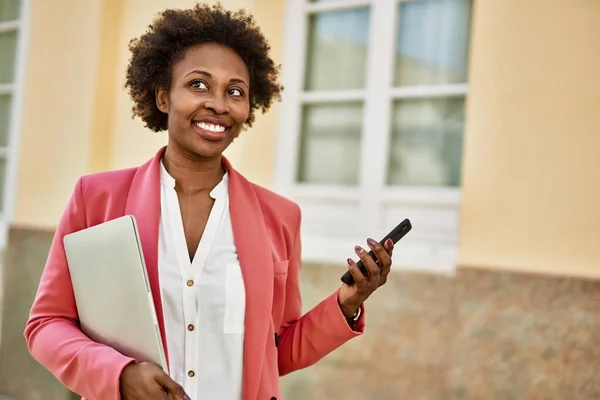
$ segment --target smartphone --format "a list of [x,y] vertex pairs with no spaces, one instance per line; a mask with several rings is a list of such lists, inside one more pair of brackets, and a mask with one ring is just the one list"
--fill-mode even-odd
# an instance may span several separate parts
[[[412,227],[411,223],[409,219],[405,219],[381,240],[379,243],[383,245],[387,239],[392,239],[393,243],[395,244],[410,231]],[[341,278],[341,280],[344,284],[350,285],[354,284],[354,279],[349,270],[345,273]],[[357,263],[360,270],[365,276],[368,275],[368,271],[360,259]],[[378,261],[374,254],[372,249],[368,254],[375,259],[376,263],[378,263]]]

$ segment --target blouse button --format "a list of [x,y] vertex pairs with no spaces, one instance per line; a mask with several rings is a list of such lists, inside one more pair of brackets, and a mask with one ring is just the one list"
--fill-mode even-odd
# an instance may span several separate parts
[[187,286],[190,287],[194,285],[194,281],[190,279],[191,280],[187,280]]
[[189,370],[191,371],[188,371],[188,375],[189,377],[193,377],[195,376],[195,372],[193,370]]
[[194,331],[195,328],[193,324],[189,324],[187,327],[188,331]]

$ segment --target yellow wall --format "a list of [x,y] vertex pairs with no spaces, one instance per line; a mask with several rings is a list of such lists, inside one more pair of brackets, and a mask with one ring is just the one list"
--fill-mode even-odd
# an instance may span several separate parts
[[[536,1],[505,0],[476,2],[465,151],[459,265],[593,276],[600,276],[600,90],[600,54],[595,50],[600,42],[600,2],[596,0],[558,0]],[[78,176],[91,172],[140,164],[165,143],[165,134],[152,134],[130,116],[131,103],[123,88],[128,41],[142,33],[156,12],[168,7],[190,7],[195,0],[61,0],[33,2],[17,197],[14,224],[53,230]],[[269,185],[272,174],[278,107],[266,116],[257,118],[256,127],[242,135],[227,153],[237,167],[257,183]],[[227,0],[222,3],[229,8],[245,7],[253,13],[272,44],[274,59],[281,60],[283,0]]]
[[[33,1],[33,5],[24,107],[24,116],[18,176],[17,199],[13,225],[54,229],[78,177],[87,173],[136,165],[146,161],[166,142],[166,134],[148,132],[139,120],[131,120],[131,103],[123,87],[125,71],[129,56],[127,46],[130,39],[139,36],[146,28],[156,13],[166,8],[185,8],[193,6],[196,0],[61,0],[57,1]],[[276,130],[276,108],[263,117],[259,115],[254,128],[244,133],[228,151],[228,155],[235,166],[249,178],[261,184],[269,185],[272,166],[272,148]],[[258,22],[272,45],[272,54],[279,63],[282,32],[281,22],[283,0],[226,0],[221,3],[229,9],[245,8],[254,13]]]
[[464,182],[460,238],[459,261],[460,265],[600,277],[600,51],[600,2],[596,0],[555,0],[537,1],[504,0],[500,1],[478,1],[475,15],[464,167]]
[[101,0],[61,0],[57,1],[33,1],[30,29],[30,38],[26,77],[22,129],[17,180],[17,195],[14,218],[15,224],[48,227],[54,227],[78,176],[88,171],[93,117],[94,94],[96,85],[101,6]]

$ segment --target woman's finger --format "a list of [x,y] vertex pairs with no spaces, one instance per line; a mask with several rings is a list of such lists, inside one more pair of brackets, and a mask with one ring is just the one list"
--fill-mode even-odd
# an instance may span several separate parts
[[361,273],[360,269],[355,261],[348,257],[347,261],[348,265],[348,269],[350,273],[354,279],[355,285],[363,284],[366,280],[366,278],[362,272]]
[[391,257],[393,253],[394,245],[393,240],[391,239],[387,239],[384,244],[384,246],[387,252],[390,256]]
[[370,256],[366,250],[359,246],[355,246],[355,251],[357,255],[360,259],[364,265],[368,272],[368,277],[365,279],[370,282],[374,281],[378,281],[380,273],[380,269],[373,258]]
[[370,247],[378,261],[378,265],[381,271],[382,275],[386,276],[390,269],[391,265],[391,258],[389,254],[384,247],[384,246],[372,239],[367,239],[368,246]]

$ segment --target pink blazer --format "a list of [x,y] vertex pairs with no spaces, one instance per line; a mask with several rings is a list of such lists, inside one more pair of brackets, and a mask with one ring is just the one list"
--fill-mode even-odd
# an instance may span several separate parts
[[[363,333],[364,317],[359,320],[354,331],[350,329],[337,303],[337,290],[305,315],[301,314],[301,296],[299,282],[301,258],[300,235],[300,209],[296,204],[274,193],[250,183],[224,160],[224,164],[229,172],[230,213],[246,291],[245,335],[243,369],[243,400],[264,400],[281,399],[278,377],[311,365],[350,339]],[[133,360],[106,346],[92,341],[81,332],[78,323],[78,315],[62,242],[64,235],[125,215],[134,215],[137,221],[163,341],[167,352],[158,274],[157,249],[160,209],[159,162],[166,148],[162,148],[155,157],[140,167],[85,176],[80,178],[58,226],[25,331],[25,336],[31,355],[71,390],[90,400],[119,400],[119,379],[122,369]],[[275,333],[280,336],[276,344]]]

